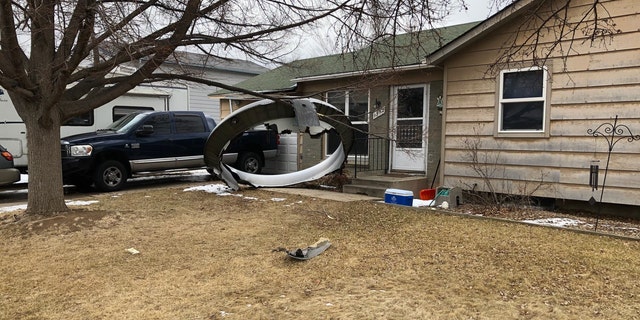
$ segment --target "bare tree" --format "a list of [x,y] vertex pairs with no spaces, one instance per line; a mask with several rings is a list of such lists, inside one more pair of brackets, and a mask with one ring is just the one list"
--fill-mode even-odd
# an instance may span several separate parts
[[[558,51],[561,55],[565,63],[568,56],[575,53],[574,48],[576,43],[582,44],[587,43],[592,46],[599,45],[606,46],[612,39],[614,35],[621,32],[612,18],[607,9],[605,1],[599,0],[589,0],[582,13],[577,20],[571,20],[569,10],[578,4],[576,0],[540,0],[533,3],[523,16],[518,28],[497,58],[495,63],[487,72],[491,77],[501,69],[520,62],[523,56],[529,58],[539,65],[543,65]],[[506,0],[496,0],[504,4]]]
[[[64,202],[60,153],[60,126],[67,120],[96,108],[122,95],[142,83],[178,78],[199,79],[183,75],[162,73],[160,67],[166,59],[173,58],[176,48],[192,48],[220,58],[231,52],[244,54],[247,58],[278,63],[288,42],[291,32],[327,18],[346,50],[364,46],[384,36],[417,30],[442,18],[439,14],[449,5],[464,6],[464,0],[244,0],[9,0],[0,3],[0,84],[8,93],[27,130],[30,181],[27,212],[33,214],[51,214],[68,210]],[[135,72],[124,75],[116,72],[118,67],[133,61],[142,62]],[[208,85],[225,86],[208,81]]]

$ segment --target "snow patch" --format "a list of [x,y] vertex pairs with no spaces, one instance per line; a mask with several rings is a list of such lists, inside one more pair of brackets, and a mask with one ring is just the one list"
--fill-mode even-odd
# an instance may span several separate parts
[[208,184],[210,185],[197,186],[184,189],[183,191],[187,192],[192,191],[203,191],[208,193],[212,193],[225,196],[226,195],[230,195],[233,190],[224,184]]
[[433,205],[434,201],[435,200],[429,200],[413,199],[412,207],[429,207]]
[[532,224],[548,226],[565,227],[577,226],[583,224],[585,224],[584,223],[578,220],[566,218],[545,218],[543,219],[527,220],[523,220],[523,222]]
[[[0,207],[0,213],[12,212],[15,211],[22,210],[26,210],[27,208],[27,204],[22,204],[20,205],[8,206],[4,207]],[[84,206],[89,205],[100,202],[96,200],[86,201],[81,201],[75,200],[77,201],[65,201],[65,203],[69,206]]]
[[24,205],[19,205],[3,207],[0,208],[0,212],[11,212],[21,210],[26,210],[27,206],[26,204],[22,204]]

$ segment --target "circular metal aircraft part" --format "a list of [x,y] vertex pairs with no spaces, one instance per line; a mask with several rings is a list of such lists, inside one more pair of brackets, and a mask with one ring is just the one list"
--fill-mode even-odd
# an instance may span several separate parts
[[[341,110],[323,101],[316,99],[291,99],[275,101],[266,99],[252,103],[233,112],[217,125],[210,135],[205,145],[204,154],[204,159],[207,166],[230,187],[235,190],[239,189],[238,181],[242,181],[256,187],[270,187],[287,186],[314,180],[341,168],[354,142],[354,134],[350,120]],[[300,171],[285,174],[271,175],[251,174],[233,168],[222,163],[222,155],[230,140],[245,131],[262,124],[267,126],[274,124],[278,125],[278,132],[305,132],[315,135],[334,129],[340,135],[341,143],[337,150],[330,156],[314,166]],[[315,108],[319,124],[314,126],[300,126],[299,122],[302,115],[296,115],[296,109],[299,113],[302,108],[307,108]],[[304,114],[310,110],[304,109]]]

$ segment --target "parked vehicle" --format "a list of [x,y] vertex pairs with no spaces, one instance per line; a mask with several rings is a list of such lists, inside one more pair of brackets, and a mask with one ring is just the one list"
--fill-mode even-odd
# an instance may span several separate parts
[[222,157],[223,162],[245,172],[258,174],[262,172],[265,158],[274,158],[277,154],[277,148],[279,144],[279,136],[276,129],[256,129],[244,132],[240,135],[231,140]]
[[[188,110],[188,89],[177,85],[172,87],[161,87],[139,86],[122,96],[102,106],[67,121],[60,128],[61,137],[94,131],[107,126],[121,117],[132,112],[161,111],[181,111]],[[24,172],[28,171],[28,147],[26,135],[26,127],[6,93],[0,88],[0,137],[0,144],[4,145],[13,155],[15,167]]]
[[[95,132],[64,137],[61,141],[63,176],[66,183],[84,187],[92,185],[102,191],[113,191],[121,189],[132,174],[141,172],[165,170],[199,168],[205,165],[203,156],[204,146],[210,133],[216,125],[214,119],[201,112],[191,111],[176,111],[172,112],[149,112],[128,114],[105,128]],[[247,131],[231,141],[223,156],[223,161],[241,170],[256,173],[261,172],[265,159],[277,156],[278,133],[272,130]]]
[[12,184],[20,180],[20,171],[14,167],[13,156],[7,149],[0,145],[0,186]]

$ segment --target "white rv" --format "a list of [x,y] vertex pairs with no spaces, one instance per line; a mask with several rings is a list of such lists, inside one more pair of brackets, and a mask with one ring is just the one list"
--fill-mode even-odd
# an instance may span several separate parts
[[[138,86],[124,95],[86,114],[67,121],[61,128],[61,137],[80,133],[91,132],[105,127],[122,116],[132,112],[154,110],[169,110],[174,111],[189,110],[189,91],[187,86],[159,86]],[[28,150],[26,138],[26,126],[18,115],[8,95],[4,89],[0,88],[0,143],[13,154],[15,166],[24,171],[28,164]]]
[[[195,83],[182,84],[174,82],[150,85],[140,85],[124,95],[104,105],[81,117],[74,118],[61,127],[61,137],[79,133],[89,132],[103,128],[125,114],[141,110],[165,110],[178,111],[185,110],[202,111],[220,122],[220,110],[219,99],[210,99],[207,94],[217,89],[212,87]],[[264,72],[268,69],[248,61],[232,59],[221,59],[207,55],[184,52],[176,52],[180,57],[180,62],[168,60],[165,64],[168,72],[179,72],[199,76],[203,78],[231,85],[247,79]],[[14,156],[15,166],[26,170],[28,150],[27,146],[25,125],[17,114],[9,96],[0,87],[0,144],[7,148]],[[129,74],[136,71],[136,63],[143,63],[139,61],[128,66],[121,66],[117,68],[116,73]]]

